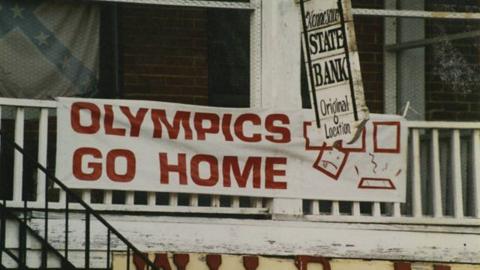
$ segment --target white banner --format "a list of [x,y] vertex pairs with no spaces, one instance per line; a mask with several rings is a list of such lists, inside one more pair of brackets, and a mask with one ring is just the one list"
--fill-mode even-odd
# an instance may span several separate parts
[[365,101],[363,90],[358,53],[355,36],[353,20],[351,13],[350,0],[300,0],[302,16],[302,45],[312,107],[315,112],[315,121],[322,135],[323,140],[330,143],[341,140],[351,141],[356,139],[362,128],[363,123],[370,117]]
[[389,115],[373,115],[355,144],[333,146],[325,144],[313,123],[307,121],[308,110],[287,111],[267,109],[245,109],[219,108],[146,101],[59,98],[57,132],[57,157],[56,176],[71,188],[216,194],[244,196],[302,198],[310,199],[401,202],[405,200],[407,130],[401,117]]

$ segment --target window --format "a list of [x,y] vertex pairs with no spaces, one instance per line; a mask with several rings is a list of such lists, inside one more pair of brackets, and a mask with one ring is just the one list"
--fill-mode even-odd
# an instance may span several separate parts
[[[155,100],[203,105],[239,107],[248,107],[250,102],[250,19],[255,10],[248,1],[206,1],[202,2],[168,1],[163,6],[161,0],[158,5],[135,3],[114,3],[99,1],[80,2],[47,0],[34,2],[6,0],[0,12],[1,25],[0,29],[1,79],[0,96],[9,97],[50,99],[56,96],[74,96]],[[28,22],[24,28],[22,22]]]
[[[478,11],[480,7],[477,1],[455,1],[445,0],[439,1],[428,0],[424,1],[396,1],[400,10],[396,14],[397,18],[385,18],[385,62],[386,110],[393,113],[401,113],[408,101],[411,109],[407,115],[407,119],[418,120],[478,121],[480,117],[480,109],[479,82],[476,75],[479,68],[479,39],[478,30],[480,26]],[[394,1],[389,1],[389,9],[395,9]],[[428,11],[444,12],[438,16]]]

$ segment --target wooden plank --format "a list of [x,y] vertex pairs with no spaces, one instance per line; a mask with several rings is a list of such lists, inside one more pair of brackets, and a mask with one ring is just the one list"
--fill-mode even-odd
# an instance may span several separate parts
[[428,45],[432,45],[441,42],[457,40],[472,38],[480,36],[480,31],[471,31],[463,33],[441,36],[433,38],[419,40],[404,42],[399,44],[387,45],[384,48],[385,50],[390,51],[396,51],[409,49],[421,47],[424,47]]
[[[480,235],[476,229],[469,230],[462,228],[443,228],[437,231],[434,227],[395,225],[380,225],[300,222],[296,221],[247,220],[205,218],[183,218],[142,216],[122,217],[117,215],[113,218],[106,217],[120,231],[143,251],[168,252],[182,253],[187,252],[204,252],[222,254],[243,254],[289,256],[301,254],[306,255],[320,255],[326,257],[373,259],[428,261],[442,262],[449,261],[468,263],[480,263]],[[72,248],[82,248],[82,220],[72,220]],[[95,250],[105,244],[105,234],[96,222],[92,222],[92,246]],[[63,220],[52,220],[50,231],[52,244],[63,241],[62,226],[55,226],[56,223],[63,224]],[[41,219],[36,219],[32,221],[33,228],[41,228],[42,224]],[[242,234],[249,237],[237,237]],[[464,251],[468,246],[468,252]]]
[[56,108],[57,106],[57,102],[55,101],[42,100],[34,99],[28,99],[12,98],[8,98],[0,97],[0,105],[13,106],[23,107],[40,108]]
[[253,10],[254,8],[249,2],[227,1],[220,1],[184,0],[94,0],[100,2],[112,2],[125,3],[148,4],[170,6],[194,7],[213,8],[235,9],[244,10]]
[[366,15],[370,16],[391,17],[414,18],[424,18],[441,19],[445,20],[448,19],[471,20],[480,20],[480,13],[466,12],[447,12],[431,11],[409,10],[395,10],[375,9],[353,8],[352,11],[353,15]]
[[431,135],[431,154],[430,161],[431,159],[430,165],[431,175],[432,189],[431,187],[433,210],[433,217],[440,217],[443,215],[441,186],[440,165],[440,158],[439,133],[437,129],[433,129]]
[[[13,201],[22,201],[23,177],[23,155],[18,151],[14,149],[14,156],[13,193]],[[15,131],[14,138],[15,142],[19,147],[23,148],[24,144],[24,119],[25,113],[24,108],[18,107],[16,110],[15,127]]]
[[464,215],[463,201],[462,180],[461,164],[460,131],[457,129],[453,129],[451,136],[451,161],[450,159],[451,164],[452,188],[454,215],[457,218],[462,218]]
[[457,122],[435,121],[405,121],[406,125],[410,128],[427,129],[480,129],[480,122]]

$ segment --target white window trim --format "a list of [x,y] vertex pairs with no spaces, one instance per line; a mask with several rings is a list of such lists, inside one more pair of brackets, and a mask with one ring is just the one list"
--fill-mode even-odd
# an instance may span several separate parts
[[252,0],[249,2],[224,1],[187,0],[93,0],[99,2],[105,2],[128,3],[146,4],[163,5],[176,6],[195,7],[218,8],[236,9],[240,9],[255,10],[255,5],[251,2],[255,2]]
[[[398,31],[397,26],[399,22],[396,18],[412,18],[464,20],[480,20],[480,13],[462,12],[439,12],[419,10],[395,10],[398,5],[398,0],[385,0],[385,9],[365,9],[359,8],[353,9],[353,15],[359,15],[376,16],[385,17],[384,28],[385,47],[384,56],[384,113],[401,113],[401,104],[398,104],[400,97],[397,92],[403,90],[396,88],[401,87],[398,83],[398,73],[399,53],[404,49],[408,49],[413,46],[402,46],[402,44],[415,43],[415,42],[402,42],[398,40]],[[393,51],[392,47],[398,47]],[[422,91],[425,91],[424,86]]]

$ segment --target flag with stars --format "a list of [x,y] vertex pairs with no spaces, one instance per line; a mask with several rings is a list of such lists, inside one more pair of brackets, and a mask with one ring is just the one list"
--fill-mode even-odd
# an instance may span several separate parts
[[97,91],[99,51],[99,34],[100,12],[96,4],[83,1],[31,0],[0,0],[0,96],[5,97],[49,99],[59,96],[93,96]]

